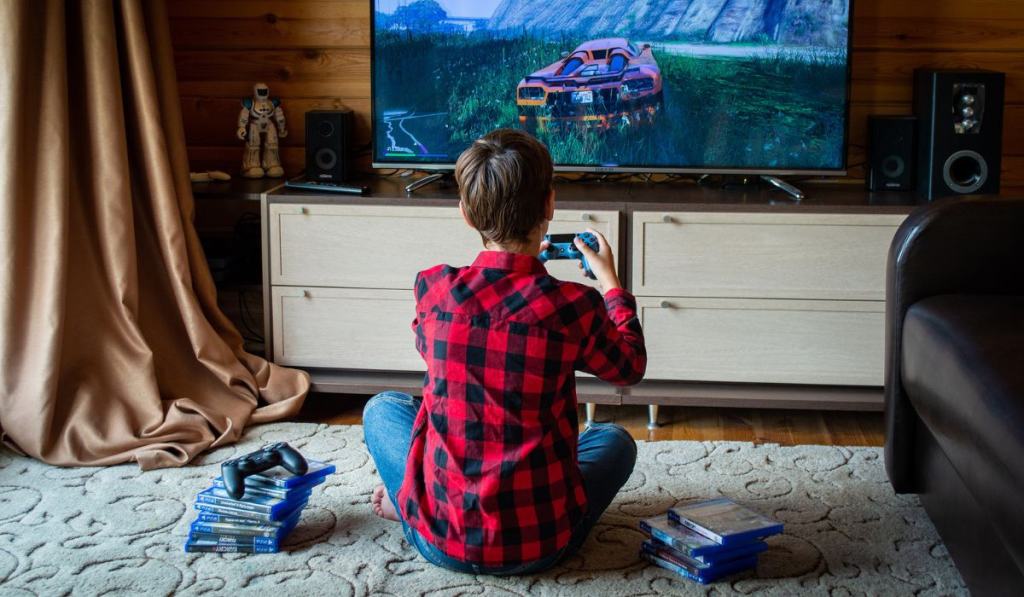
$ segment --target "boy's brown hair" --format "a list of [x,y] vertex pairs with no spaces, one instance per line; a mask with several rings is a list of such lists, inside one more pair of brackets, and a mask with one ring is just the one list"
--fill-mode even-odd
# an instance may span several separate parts
[[553,165],[548,149],[538,140],[524,131],[513,129],[497,129],[480,138],[461,154],[456,163],[455,174],[464,211],[471,224],[478,230],[484,240],[500,244],[521,243],[527,240],[530,234],[546,217],[546,201],[552,187]]

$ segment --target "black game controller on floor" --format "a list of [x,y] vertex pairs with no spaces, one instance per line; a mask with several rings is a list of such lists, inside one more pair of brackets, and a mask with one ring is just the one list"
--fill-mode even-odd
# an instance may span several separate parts
[[239,458],[222,463],[222,477],[226,491],[233,499],[241,499],[244,494],[246,477],[265,471],[280,465],[290,472],[296,475],[306,474],[308,467],[307,462],[299,452],[286,443],[280,442],[268,446]]

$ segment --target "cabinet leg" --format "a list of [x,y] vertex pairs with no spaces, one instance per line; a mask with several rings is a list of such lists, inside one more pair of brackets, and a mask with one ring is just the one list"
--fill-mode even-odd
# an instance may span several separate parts
[[596,403],[585,403],[586,412],[586,416],[585,427],[588,428],[593,424],[596,412]]
[[659,405],[653,404],[648,406],[649,416],[649,421],[647,427],[649,430],[653,430],[657,429],[658,425],[658,419]]

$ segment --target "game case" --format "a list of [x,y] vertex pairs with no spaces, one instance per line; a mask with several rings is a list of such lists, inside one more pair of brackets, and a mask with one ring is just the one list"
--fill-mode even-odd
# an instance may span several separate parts
[[735,559],[742,556],[756,554],[767,549],[767,544],[761,541],[755,540],[745,544],[739,544],[729,547],[720,544],[711,539],[693,531],[670,520],[665,516],[661,516],[640,521],[640,528],[651,536],[654,541],[665,545],[703,564],[707,564]]
[[190,533],[207,533],[223,535],[281,538],[291,531],[297,524],[299,519],[299,512],[285,520],[280,527],[263,524],[256,525],[248,524],[238,524],[223,522],[210,522],[197,519],[190,524]]
[[720,544],[730,546],[782,532],[784,525],[725,498],[719,498],[710,500],[692,503],[670,509],[669,516],[672,520],[716,541]]
[[216,505],[243,511],[268,514],[273,519],[283,518],[280,514],[290,511],[295,503],[308,500],[309,493],[298,494],[292,500],[288,500],[262,495],[247,495],[240,499],[232,498],[225,490],[214,487],[210,487],[199,493],[196,497],[196,502]]
[[[252,520],[258,523],[264,523],[276,521],[281,521],[293,512],[292,510],[274,513],[264,513],[242,510],[235,508],[209,503],[197,501],[194,505],[195,509],[220,515]],[[304,500],[295,505],[295,508],[302,509],[306,504],[308,500]]]
[[212,533],[190,532],[188,539],[192,542],[214,542],[221,545],[241,545],[246,546],[250,545],[255,546],[269,547],[275,550],[279,548],[280,540],[276,537],[239,536],[235,535],[221,535]]
[[263,472],[246,477],[244,482],[246,487],[265,485],[282,488],[291,488],[303,485],[316,479],[325,477],[336,470],[335,465],[315,460],[307,459],[308,469],[306,474],[298,476],[294,475],[282,467],[276,467]]
[[691,557],[700,557],[706,554],[728,549],[712,539],[671,521],[665,515],[640,521],[640,528],[653,538]]
[[274,553],[278,552],[278,548],[264,545],[251,544],[241,544],[221,543],[216,541],[206,540],[197,540],[189,539],[185,544],[184,548],[185,552],[194,553]]
[[[314,487],[323,483],[326,481],[326,477],[319,477],[304,485],[295,486],[290,488],[283,488],[271,485],[255,484],[245,484],[245,496],[254,495],[258,495],[271,497],[279,499],[292,500],[297,496],[304,493],[310,493]],[[218,477],[214,479],[212,486],[218,489],[224,490],[225,486],[222,477]]]
[[262,520],[251,517],[252,513],[242,511],[238,514],[224,513],[197,508],[199,512],[196,520],[207,522],[227,523],[242,526],[265,526],[282,527],[294,515],[299,515],[307,502],[304,501],[296,505],[292,511],[283,514],[281,519],[277,520]]
[[660,546],[650,541],[645,541],[641,547],[640,555],[649,562],[674,572],[685,578],[704,584],[714,581],[729,575],[756,567],[757,561],[757,556],[750,556],[724,563],[720,565],[702,568],[697,568],[688,563],[670,549],[664,546]]

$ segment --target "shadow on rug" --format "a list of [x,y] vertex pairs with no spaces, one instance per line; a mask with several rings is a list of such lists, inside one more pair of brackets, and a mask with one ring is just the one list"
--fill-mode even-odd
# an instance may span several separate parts
[[[894,594],[943,595],[968,593],[935,530],[914,496],[895,496],[885,476],[880,449],[815,446],[785,447],[726,442],[640,442],[637,469],[578,555],[538,576],[512,578],[460,575],[432,567],[404,542],[399,527],[374,517],[367,503],[378,478],[363,444],[361,427],[283,423],[255,427],[240,444],[208,453],[193,466],[140,473],[135,465],[62,470],[0,450],[0,595],[103,594],[180,594],[369,595],[591,595],[818,594],[827,595]],[[315,491],[299,525],[280,554],[184,554],[183,549],[196,492],[208,486],[224,460],[274,441],[287,441],[308,456],[333,462],[339,470]],[[639,560],[638,519],[659,515],[679,501],[725,495],[786,523],[784,534],[771,539],[757,569],[704,588]]]

